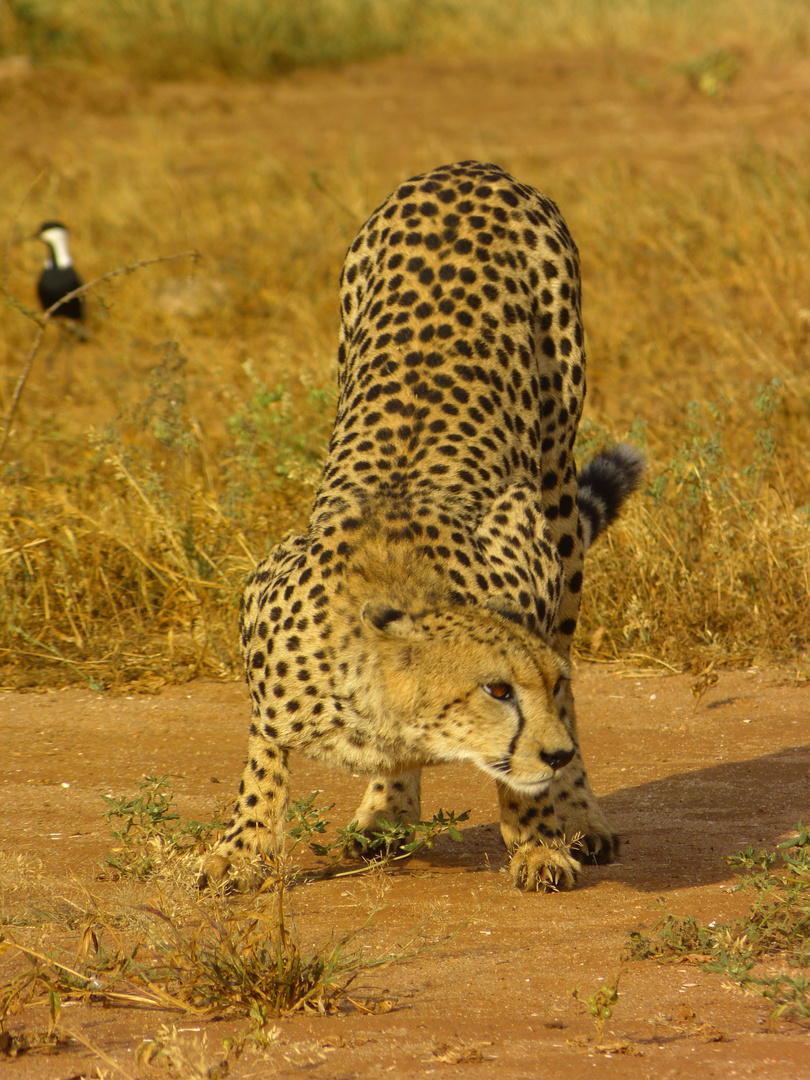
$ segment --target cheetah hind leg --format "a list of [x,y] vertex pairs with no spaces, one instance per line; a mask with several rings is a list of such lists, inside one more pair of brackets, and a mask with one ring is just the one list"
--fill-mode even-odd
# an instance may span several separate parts
[[[370,841],[379,830],[379,822],[394,823],[398,820],[407,825],[416,824],[420,819],[421,795],[421,770],[414,770],[393,776],[377,776],[371,780],[355,815],[356,833]],[[369,847],[358,838],[350,839],[344,845],[345,855],[363,858]]]
[[260,734],[254,721],[248,741],[248,756],[233,813],[223,835],[210,853],[203,857],[198,882],[200,888],[222,886],[231,891],[246,892],[257,891],[272,872],[274,862],[283,846],[287,804],[289,796],[289,772],[287,766],[287,751]]

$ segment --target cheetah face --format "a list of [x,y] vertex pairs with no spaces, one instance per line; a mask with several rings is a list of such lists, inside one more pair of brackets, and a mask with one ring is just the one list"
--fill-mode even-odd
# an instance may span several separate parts
[[500,703],[504,711],[511,710],[512,715],[503,718],[515,733],[506,754],[497,761],[472,758],[481,769],[524,797],[540,797],[548,787],[554,773],[568,764],[575,752],[569,738],[561,739],[559,748],[551,751],[545,748],[548,743],[548,729],[554,727],[554,718],[557,713],[553,692],[548,696],[547,683],[541,688],[526,680],[522,686],[517,683],[491,682],[482,685],[480,689]]
[[574,745],[555,704],[555,690],[568,673],[565,664],[548,646],[494,612],[468,606],[413,615],[390,607],[368,603],[361,618],[376,656],[376,673],[370,708],[395,737],[406,743],[413,756],[427,762],[467,760],[521,795],[537,796],[547,788],[555,772],[569,763],[574,754]]

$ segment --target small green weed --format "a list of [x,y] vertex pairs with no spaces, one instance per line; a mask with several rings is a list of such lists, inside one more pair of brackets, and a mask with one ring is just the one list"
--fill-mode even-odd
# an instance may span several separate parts
[[612,978],[598,989],[586,997],[578,987],[572,991],[572,996],[593,1018],[597,1031],[597,1039],[600,1044],[603,1040],[605,1025],[612,1017],[619,1000],[619,993],[618,989],[621,972],[621,968]]
[[684,75],[693,87],[701,93],[711,97],[720,97],[739,74],[741,66],[739,59],[732,53],[725,49],[717,49],[689,62],[678,65],[676,69]]
[[250,471],[262,468],[267,457],[274,453],[276,457],[275,474],[277,483],[296,481],[313,488],[319,479],[334,418],[336,395],[332,386],[305,385],[301,402],[294,402],[289,385],[282,382],[271,388],[257,375],[251,362],[247,360],[242,366],[251,383],[252,394],[229,419],[228,427],[243,467]]
[[331,809],[333,804],[325,807],[315,807],[315,800],[320,793],[317,789],[309,795],[302,797],[290,804],[287,813],[287,821],[290,826],[287,831],[287,836],[290,842],[288,848],[289,855],[302,843],[306,843],[317,854],[325,854],[330,849],[319,844],[313,840],[313,836],[324,834],[329,823],[324,816]]
[[371,835],[358,831],[357,822],[353,822],[340,831],[340,844],[344,851],[358,846],[365,858],[385,863],[406,857],[423,848],[430,848],[439,836],[446,835],[456,842],[460,842],[462,837],[456,826],[469,818],[470,810],[457,815],[442,809],[429,821],[420,821],[412,825],[406,824],[398,818],[394,823],[379,819]]
[[[103,796],[108,808],[103,817],[111,826],[116,849],[105,856],[104,863],[118,874],[144,880],[164,869],[167,863],[190,854],[197,855],[215,831],[223,826],[223,820],[204,823],[189,819],[182,821],[174,806],[174,792],[168,777],[147,776],[138,781],[139,794],[135,796]],[[325,816],[332,807],[315,806],[318,790],[293,802],[288,810],[287,848],[283,860],[285,868],[289,867],[291,854],[302,844],[306,844],[313,853],[328,860],[327,866],[315,876],[334,876],[348,851],[359,852],[367,862],[362,868],[341,872],[349,876],[405,859],[422,848],[430,848],[439,836],[446,835],[456,842],[463,840],[457,826],[468,819],[470,811],[458,814],[441,810],[430,820],[410,825],[398,820],[392,823],[380,820],[371,835],[359,831],[356,820],[339,831],[335,840],[324,844],[314,839],[326,832],[330,822]]]
[[[360,831],[356,820],[339,830],[335,841],[323,845],[312,837],[324,833],[329,823],[323,816],[331,807],[318,808],[313,805],[319,792],[313,792],[310,796],[299,799],[288,809],[288,822],[294,823],[287,833],[293,845],[288,848],[288,856],[301,842],[306,842],[315,855],[328,858],[329,863],[322,873],[326,876],[346,876],[363,872],[371,868],[379,868],[407,858],[419,850],[431,848],[438,836],[445,835],[457,843],[463,839],[457,825],[469,818],[470,810],[457,814],[441,810],[430,820],[407,825],[400,818],[391,823],[379,818],[375,829],[370,833]],[[361,854],[367,864],[361,868],[335,873],[348,852]]]
[[595,1043],[590,1037],[578,1038],[574,1041],[594,1052],[612,1056],[616,1054],[627,1055],[640,1055],[644,1053],[632,1039],[605,1038],[606,1025],[612,1019],[619,1002],[619,983],[625,961],[623,959],[614,975],[597,989],[586,996],[578,987],[572,991],[572,996],[584,1011],[588,1012],[596,1025],[597,1037]]
[[108,808],[104,815],[105,821],[113,825],[112,835],[119,847],[105,857],[105,863],[120,874],[143,880],[149,877],[170,859],[197,852],[215,830],[222,827],[223,821],[203,823],[188,819],[183,822],[173,806],[174,792],[168,777],[147,776],[138,781],[139,794],[133,798],[103,796]]
[[762,995],[772,1006],[771,1019],[810,1020],[810,982],[805,974],[776,969],[805,969],[810,967],[810,832],[800,821],[795,834],[768,853],[749,848],[728,860],[740,880],[733,890],[752,889],[755,894],[750,910],[745,916],[727,924],[703,924],[690,916],[675,916],[667,911],[650,936],[637,932],[631,935],[630,953],[633,959],[654,959],[660,962],[696,962],[706,970],[723,974],[742,987]]

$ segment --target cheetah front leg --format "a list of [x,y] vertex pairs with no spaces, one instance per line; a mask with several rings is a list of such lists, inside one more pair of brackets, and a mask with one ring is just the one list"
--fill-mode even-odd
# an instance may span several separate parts
[[502,837],[511,856],[510,871],[516,887],[528,891],[553,891],[573,888],[581,866],[570,851],[556,817],[554,803],[549,794],[533,799],[522,797],[504,784],[498,782],[497,787],[501,811],[500,826]]
[[587,783],[581,756],[577,750],[573,760],[554,780],[544,796],[532,799],[520,796],[503,784],[498,785],[501,814],[500,826],[503,839],[511,854],[510,871],[516,887],[528,891],[552,891],[569,889],[574,886],[585,858],[600,863],[612,861],[618,851],[618,839],[609,826]]
[[[371,779],[355,816],[358,832],[370,839],[377,829],[377,822],[393,823],[398,820],[407,825],[414,825],[420,820],[421,798],[421,770],[416,769],[393,776],[379,776]],[[347,845],[346,852],[351,855],[362,856],[366,848],[358,840]]]
[[609,863],[617,858],[620,846],[620,838],[612,829],[589,785],[579,748],[570,763],[552,783],[548,793],[553,800],[557,820],[566,844],[580,862]]
[[562,890],[573,888],[584,860],[600,863],[611,862],[618,855],[619,839],[613,831],[590,788],[576,737],[576,721],[570,680],[562,680],[556,698],[561,717],[567,726],[576,746],[575,756],[569,764],[555,774],[547,793],[534,799],[519,796],[505,785],[497,785],[501,809],[501,834],[511,854],[510,871],[517,887],[530,891]]
[[580,861],[589,861],[602,864],[611,862],[619,855],[620,839],[610,826],[607,819],[590,787],[578,743],[576,718],[572,688],[570,680],[564,680],[558,692],[558,706],[576,747],[575,756],[566,768],[555,775],[549,792],[563,836]]
[[251,723],[248,744],[248,755],[232,816],[222,838],[203,860],[199,886],[225,884],[242,893],[258,888],[267,876],[268,865],[264,857],[274,858],[282,849],[289,791],[289,771],[287,767],[287,751],[262,733],[255,715]]

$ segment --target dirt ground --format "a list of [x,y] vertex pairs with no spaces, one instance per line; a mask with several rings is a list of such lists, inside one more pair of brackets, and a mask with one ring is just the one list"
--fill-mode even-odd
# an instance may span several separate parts
[[[467,767],[435,769],[426,774],[424,817],[443,809],[472,810],[461,845],[445,841],[378,881],[350,877],[296,887],[290,902],[303,939],[321,940],[358,924],[377,906],[367,937],[371,949],[423,928],[422,945],[414,959],[364,975],[352,996],[394,1004],[386,1015],[367,1015],[348,1006],[337,1015],[283,1017],[278,1038],[261,1054],[246,1051],[229,1076],[347,1078],[499,1075],[507,1080],[540,1077],[760,1077],[774,1080],[810,1077],[808,1031],[783,1023],[769,1028],[765,1005],[694,965],[630,961],[622,967],[619,1004],[605,1035],[621,1052],[595,1052],[595,1026],[571,995],[575,987],[589,994],[618,972],[631,930],[654,925],[661,900],[674,912],[723,922],[747,909],[745,895],[728,892],[734,880],[725,859],[749,844],[771,846],[808,814],[810,783],[810,692],[765,671],[725,672],[698,703],[690,692],[694,678],[589,666],[580,669],[576,683],[584,749],[595,789],[625,841],[620,862],[586,870],[576,892],[526,896],[514,890],[504,872],[494,790],[484,776]],[[100,860],[111,845],[101,796],[133,792],[142,775],[170,773],[181,812],[208,821],[237,783],[244,751],[248,702],[241,685],[197,682],[156,696],[108,697],[74,689],[37,694],[1,694],[0,830],[3,856],[29,855],[40,861],[43,889],[78,881],[99,898],[133,886],[97,881]],[[74,1040],[57,1058],[28,1053],[5,1068],[21,1080],[137,1073],[134,1056],[141,1041],[174,1023],[212,1065],[222,1057],[222,1040],[245,1024],[198,1021],[167,1012],[75,1005],[63,1009],[64,1025],[108,1056],[104,1059]],[[318,788],[336,826],[351,818],[363,781],[301,761],[293,762],[295,795]],[[33,1033],[45,1027],[45,1007],[12,1017],[11,1030]],[[134,906],[151,898],[148,884],[128,894]]]

